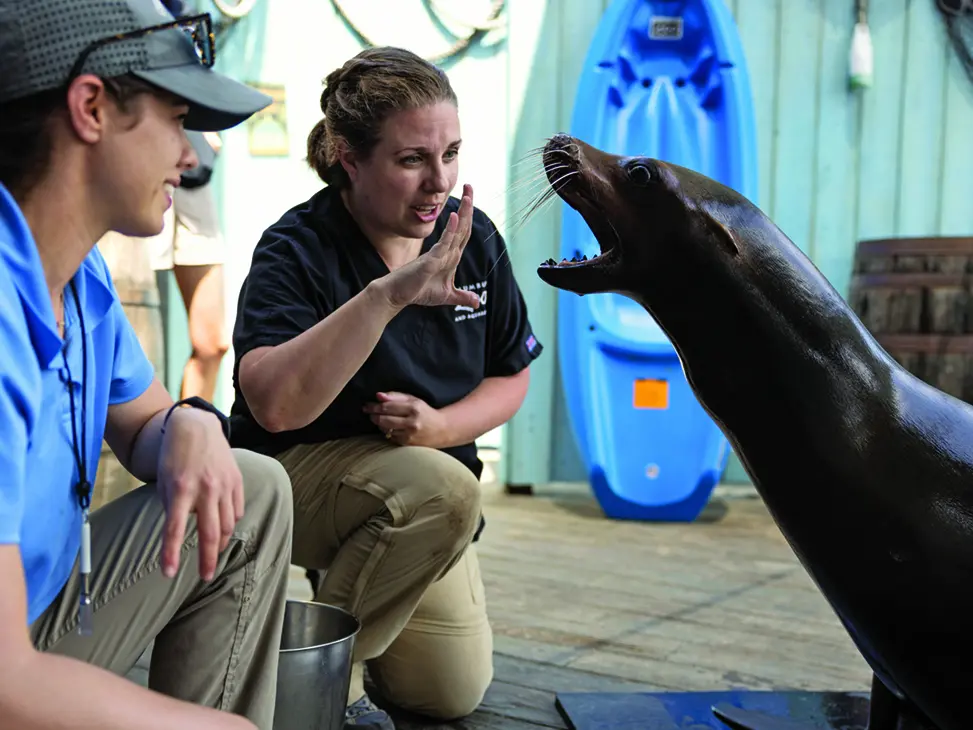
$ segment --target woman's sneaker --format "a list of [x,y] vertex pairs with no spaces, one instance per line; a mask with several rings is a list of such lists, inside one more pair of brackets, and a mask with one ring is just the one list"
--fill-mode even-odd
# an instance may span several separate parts
[[347,707],[345,717],[344,730],[395,730],[394,724],[386,712],[375,705],[366,694],[360,699]]

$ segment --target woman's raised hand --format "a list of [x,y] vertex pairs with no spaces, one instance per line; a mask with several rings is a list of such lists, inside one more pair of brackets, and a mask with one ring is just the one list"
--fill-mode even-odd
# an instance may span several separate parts
[[472,187],[466,183],[458,212],[450,213],[447,226],[439,240],[430,250],[413,261],[389,274],[386,289],[389,300],[393,306],[400,307],[416,304],[421,306],[462,305],[478,308],[480,299],[474,292],[457,289],[454,282],[456,270],[470,237],[472,221]]

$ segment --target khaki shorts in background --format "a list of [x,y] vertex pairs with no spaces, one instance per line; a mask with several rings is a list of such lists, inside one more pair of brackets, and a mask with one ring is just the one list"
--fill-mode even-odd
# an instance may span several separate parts
[[164,227],[161,233],[147,239],[150,265],[154,271],[171,269],[176,266],[220,265],[226,262],[225,247],[219,223],[219,216],[211,185],[193,189],[177,188],[173,191],[173,203],[166,212],[164,218]]

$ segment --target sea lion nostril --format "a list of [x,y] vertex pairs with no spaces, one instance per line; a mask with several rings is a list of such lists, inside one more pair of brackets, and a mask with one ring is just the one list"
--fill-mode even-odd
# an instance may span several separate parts
[[557,133],[551,137],[545,147],[545,155],[554,158],[561,158],[562,160],[576,163],[580,161],[580,152],[578,144],[569,134],[563,133]]

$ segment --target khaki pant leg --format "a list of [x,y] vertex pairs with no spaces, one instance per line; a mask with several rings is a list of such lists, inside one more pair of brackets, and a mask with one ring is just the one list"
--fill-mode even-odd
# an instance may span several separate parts
[[493,637],[487,614],[484,588],[475,545],[470,545],[462,558],[442,579],[429,586],[409,622],[385,653],[368,664],[369,672],[384,697],[405,709],[444,720],[451,720],[467,716],[479,706],[493,678]]
[[352,438],[324,443],[297,446],[279,456],[293,484],[295,511],[294,562],[305,568],[323,568],[327,570],[315,600],[345,608],[357,616],[363,626],[357,638],[349,701],[355,701],[364,694],[362,662],[383,655],[409,622],[428,587],[458,563],[479,525],[480,487],[477,479],[460,461],[440,451],[423,447],[397,446],[379,438]]
[[275,460],[244,451],[233,450],[244,481],[245,514],[237,524],[227,548],[220,554],[214,580],[205,584],[199,577],[196,520],[190,516],[176,577],[169,579],[161,573],[160,562],[165,514],[154,485],[146,485],[111,502],[92,514],[92,586],[94,613],[94,635],[77,635],[77,611],[80,589],[77,569],[54,603],[29,628],[36,649],[74,657],[124,676],[154,638],[148,687],[179,699],[245,716],[262,730],[272,730],[279,650],[291,553],[292,501],[286,473]]

